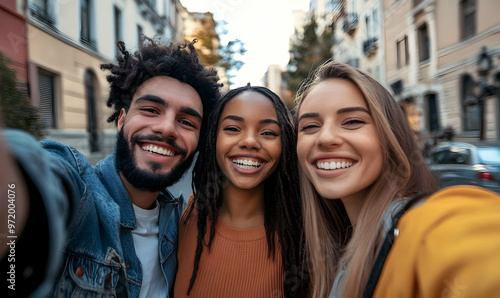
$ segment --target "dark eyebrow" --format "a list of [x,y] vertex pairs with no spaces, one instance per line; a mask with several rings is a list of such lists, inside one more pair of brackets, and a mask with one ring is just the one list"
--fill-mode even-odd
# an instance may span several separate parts
[[146,94],[136,99],[136,103],[138,103],[142,101],[149,101],[160,104],[163,106],[167,106],[167,103],[161,98],[157,96],[149,94]]
[[319,113],[304,113],[306,114],[302,114],[299,118],[298,120],[300,121],[305,118],[311,118],[318,117],[319,115]]
[[[366,109],[362,107],[347,107],[345,108],[340,109],[335,113],[340,114],[341,114],[358,111],[364,112],[370,115],[371,115],[369,111]],[[319,113],[306,113],[302,115],[301,115],[298,120],[300,121],[305,118],[310,118],[319,117]]]
[[[136,103],[138,103],[144,101],[148,101],[152,102],[157,103],[165,107],[168,106],[168,102],[157,96],[149,94],[147,94],[137,98]],[[189,107],[181,107],[179,112],[191,115],[200,119],[202,119],[202,115],[200,113],[193,109]]]
[[[225,117],[221,120],[223,121],[227,119],[236,121],[240,122],[244,122],[244,118],[237,116],[233,115],[229,115]],[[259,123],[262,124],[270,123],[275,124],[279,126],[279,122],[273,119],[262,119],[264,120],[260,120]]]
[[260,120],[259,123],[262,124],[275,124],[279,126],[279,122],[273,119],[262,119],[264,120]]
[[347,107],[345,108],[339,109],[337,112],[338,116],[340,114],[352,112],[359,111],[364,112],[370,115],[371,115],[369,111],[366,109],[362,107]]
[[197,111],[189,107],[181,107],[180,110],[181,113],[183,113],[196,117],[200,119],[203,119],[201,114]]
[[221,120],[223,121],[227,119],[233,120],[236,121],[243,122],[244,120],[243,118],[238,116],[233,115],[229,115],[225,117]]

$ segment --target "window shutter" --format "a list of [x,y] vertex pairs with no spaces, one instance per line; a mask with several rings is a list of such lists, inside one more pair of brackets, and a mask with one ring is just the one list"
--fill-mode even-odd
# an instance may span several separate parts
[[43,73],[39,73],[39,89],[40,97],[39,106],[40,116],[41,120],[47,128],[55,128],[55,117],[54,98],[54,78],[51,76]]

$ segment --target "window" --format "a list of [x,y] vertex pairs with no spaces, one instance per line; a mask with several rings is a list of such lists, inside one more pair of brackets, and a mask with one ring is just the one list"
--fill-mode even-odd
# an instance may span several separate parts
[[330,11],[335,11],[337,12],[342,10],[343,9],[344,1],[340,0],[329,0],[326,5],[327,10]]
[[53,4],[51,0],[33,0],[29,2],[29,9],[31,13],[32,16],[46,24],[50,26],[54,26],[55,24],[54,9]]
[[365,17],[366,32],[367,38],[363,42],[363,51],[365,56],[369,56],[377,50],[378,46],[377,41],[378,43],[378,30],[377,26],[378,22],[377,12],[376,8],[368,13]]
[[[122,26],[121,28],[122,20],[122,14],[120,9],[115,6],[114,9],[114,23],[115,29],[114,27],[115,33],[115,44],[122,39]],[[117,46],[115,46],[115,53],[116,57],[120,56],[121,54]]]
[[434,94],[429,94],[425,95],[425,101],[427,105],[427,117],[428,125],[429,132],[433,132],[438,130],[439,128],[439,122],[437,104],[436,95]]
[[151,7],[156,9],[157,1],[155,0],[148,0],[148,2]]
[[157,1],[155,0],[148,0],[149,5],[154,9],[156,10],[157,8]]
[[470,164],[470,150],[461,148],[452,148],[450,149],[445,149],[434,153],[432,157],[433,163],[438,164]]
[[476,0],[463,0],[460,2],[461,26],[461,36],[463,40],[474,35],[476,31]]
[[408,38],[409,37],[405,36],[400,40],[399,39],[396,43],[397,51],[397,67],[400,68],[404,66],[409,64],[409,55],[408,42]]
[[81,30],[80,35],[80,41],[84,44],[93,48],[95,48],[95,42],[93,34],[93,30],[92,5],[92,0],[81,0],[80,3],[80,25]]
[[46,71],[39,69],[38,73],[39,87],[39,93],[40,97],[39,106],[40,118],[42,122],[46,128],[56,128],[56,123],[55,96],[55,75]]
[[496,147],[479,147],[478,149],[477,147],[478,158],[479,156],[480,163],[484,164],[500,166],[500,148]]
[[463,123],[465,131],[478,131],[480,128],[480,111],[478,102],[476,97],[474,94],[474,90],[475,84],[473,80],[470,76],[466,75],[462,78],[461,90],[463,113]]
[[85,73],[85,90],[87,105],[87,130],[89,134],[89,142],[90,152],[99,152],[99,143],[97,123],[96,116],[95,89],[94,84],[95,75],[91,71],[87,70]]
[[373,10],[372,13],[366,15],[365,19],[366,25],[367,36],[368,38],[372,38],[377,37],[377,10]]
[[424,24],[418,28],[418,32],[419,50],[419,61],[421,62],[429,59],[430,57],[430,43],[428,33],[427,25],[425,24]]
[[137,25],[137,31],[138,37],[137,41],[138,45],[138,48],[142,48],[143,32],[143,30],[141,26],[139,25]]

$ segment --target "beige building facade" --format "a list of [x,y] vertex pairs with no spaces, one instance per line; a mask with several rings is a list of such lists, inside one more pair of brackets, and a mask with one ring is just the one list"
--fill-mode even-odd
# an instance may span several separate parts
[[[500,20],[496,14],[500,9],[500,1],[490,0],[383,0],[383,17],[385,37],[385,59],[387,83],[406,112],[415,133],[424,138],[447,127],[453,128],[456,139],[469,140],[479,139],[481,118],[480,103],[477,99],[481,92],[478,70],[478,61],[482,48],[486,47],[487,53],[491,58],[491,68],[484,82],[491,84],[500,82]],[[487,139],[498,139],[500,133],[498,96],[488,96],[485,100],[485,116],[486,130],[485,135]]]
[[166,43],[183,39],[179,35],[182,31],[181,6],[179,0],[118,0],[108,1],[86,0],[75,1],[37,0],[17,1],[17,11],[27,17],[28,67],[28,78],[32,104],[39,108],[42,121],[45,126],[45,136],[75,147],[83,153],[92,163],[114,151],[116,129],[114,123],[106,123],[111,111],[106,104],[109,88],[106,78],[107,73],[99,69],[102,63],[116,63],[116,58],[119,53],[115,43],[120,40],[125,42],[127,48],[132,51],[138,50],[144,35]]

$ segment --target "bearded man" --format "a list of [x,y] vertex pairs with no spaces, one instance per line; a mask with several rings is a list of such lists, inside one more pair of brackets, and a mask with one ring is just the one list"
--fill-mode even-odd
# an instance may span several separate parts
[[[150,41],[133,54],[127,51],[123,42],[119,42],[118,46],[123,55],[116,64],[102,64],[101,69],[109,71],[110,94],[106,104],[115,110],[108,120],[117,124],[116,153],[102,160],[92,167],[77,149],[46,139],[39,143],[32,137],[20,131],[4,130],[5,143],[19,172],[20,183],[2,181],[2,185],[15,185],[19,191],[23,184],[27,191],[28,205],[24,223],[19,222],[19,231],[23,227],[17,249],[17,292],[24,291],[37,297],[46,294],[48,286],[56,297],[94,296],[113,297],[168,297],[171,292],[177,268],[177,236],[178,222],[184,205],[166,189],[178,181],[189,167],[198,148],[200,139],[204,137],[204,123],[219,95],[220,84],[215,70],[200,65],[193,43],[174,44],[163,46]],[[28,280],[21,273],[31,268]],[[0,251],[4,263],[8,253]],[[42,282],[49,280],[52,275],[52,283]],[[36,256],[30,262],[30,255]],[[19,196],[19,209],[22,202]]]

